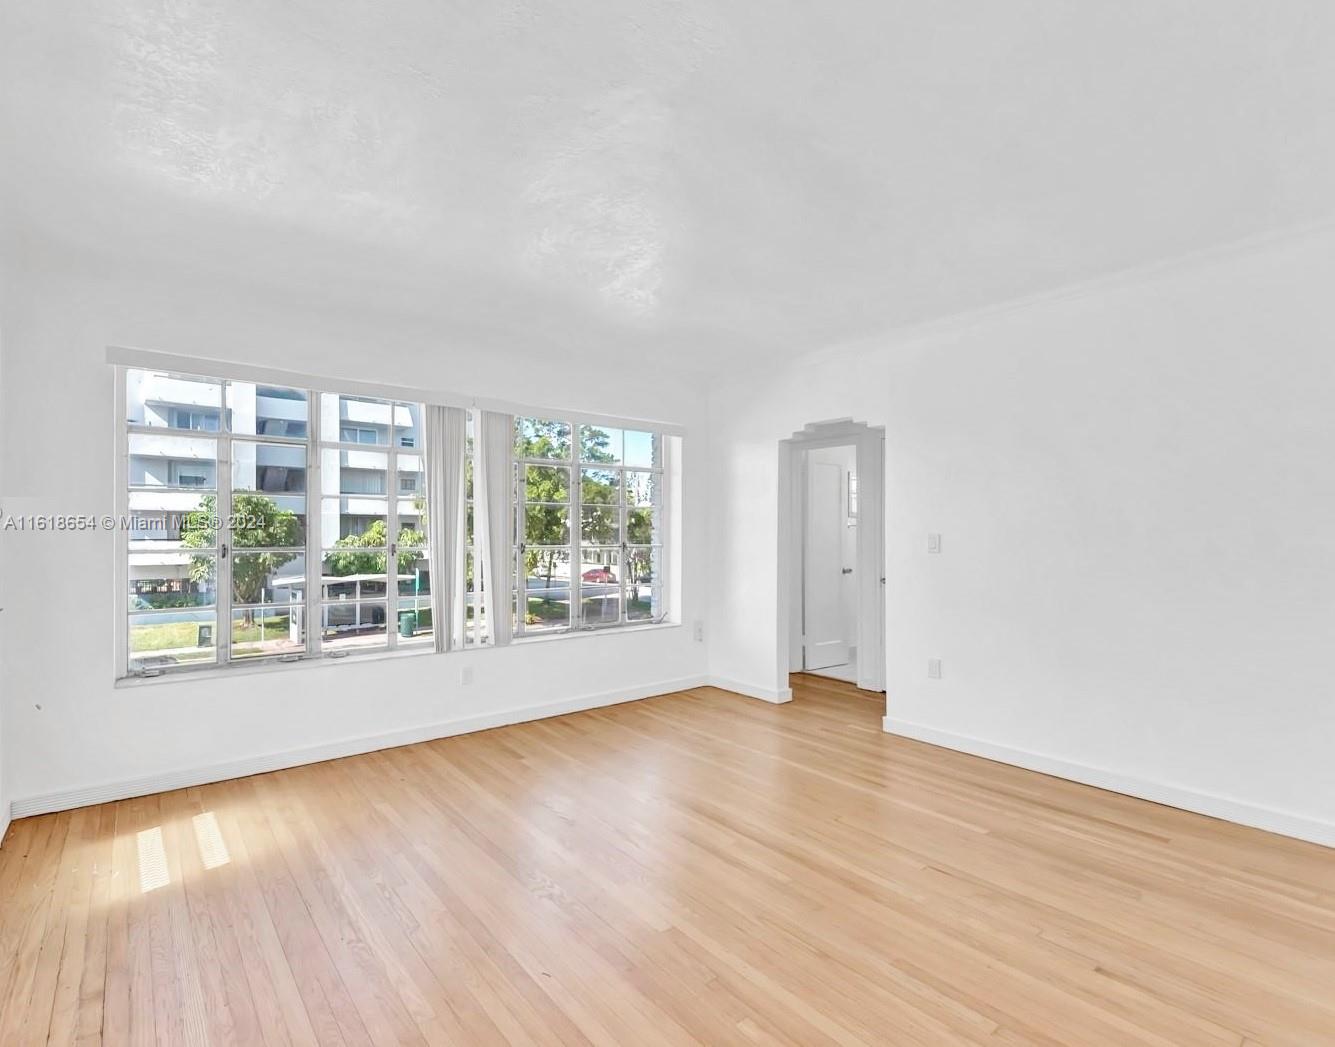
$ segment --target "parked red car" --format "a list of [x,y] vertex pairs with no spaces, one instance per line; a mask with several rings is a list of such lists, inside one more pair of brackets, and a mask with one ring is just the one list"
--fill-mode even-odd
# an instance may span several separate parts
[[581,576],[583,581],[594,583],[604,583],[615,584],[617,579],[609,567],[603,566],[597,566],[585,571]]

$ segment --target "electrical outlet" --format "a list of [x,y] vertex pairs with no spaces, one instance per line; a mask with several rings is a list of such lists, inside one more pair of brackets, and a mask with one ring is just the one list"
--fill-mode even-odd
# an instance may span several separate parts
[[939,554],[942,550],[942,536],[938,533],[929,533],[927,536],[927,550],[929,554]]
[[942,679],[942,663],[941,659],[934,658],[928,660],[928,669],[927,674],[929,679]]
[[469,666],[465,666],[460,668],[460,684],[465,686],[473,683],[474,676],[473,667]]
[[694,624],[694,640],[697,642],[704,642],[704,625],[703,621],[696,620]]

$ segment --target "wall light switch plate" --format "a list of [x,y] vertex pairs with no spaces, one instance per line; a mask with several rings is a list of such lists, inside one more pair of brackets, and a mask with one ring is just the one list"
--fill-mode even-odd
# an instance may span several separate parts
[[704,623],[697,620],[694,624],[694,640],[697,642],[704,642]]
[[928,679],[942,679],[942,660],[933,658],[928,660]]
[[941,553],[942,547],[942,536],[938,533],[929,533],[927,536],[927,550],[929,554],[937,554]]
[[474,677],[473,667],[469,666],[465,666],[460,668],[460,685],[472,685]]

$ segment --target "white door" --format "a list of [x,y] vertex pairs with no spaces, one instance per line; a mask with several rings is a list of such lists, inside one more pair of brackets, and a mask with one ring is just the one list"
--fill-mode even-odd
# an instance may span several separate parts
[[804,668],[811,670],[846,664],[849,658],[842,579],[845,566],[842,551],[843,528],[846,524],[842,498],[843,470],[836,462],[809,461],[807,471],[804,572]]

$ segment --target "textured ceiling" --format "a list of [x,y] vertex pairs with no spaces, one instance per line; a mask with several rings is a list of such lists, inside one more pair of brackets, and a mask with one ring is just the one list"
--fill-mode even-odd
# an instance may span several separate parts
[[97,2],[3,0],[3,194],[10,252],[71,253],[217,280],[316,307],[324,301],[432,321],[453,338],[486,335],[535,354],[560,345],[605,361],[614,349],[694,371],[731,369],[1001,301],[1276,228],[1324,219],[1335,211],[1335,3],[1319,2],[1029,2],[707,3],[696,0],[550,4],[276,0]]

